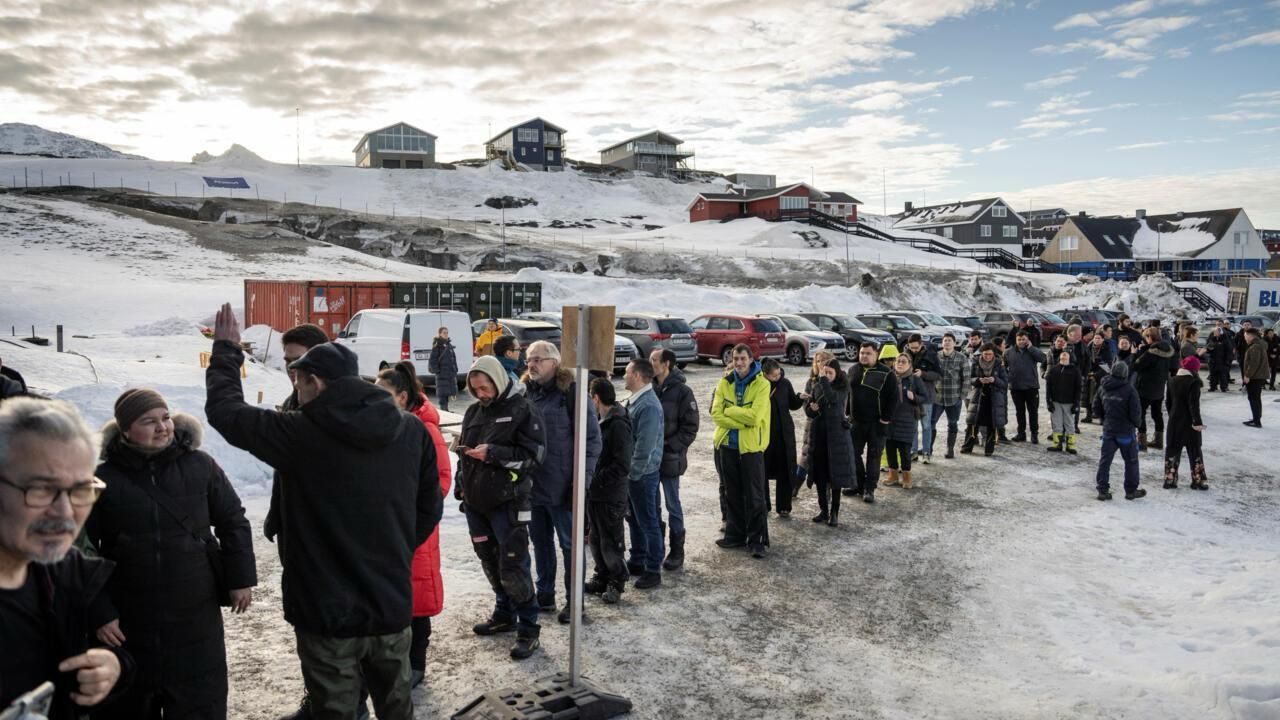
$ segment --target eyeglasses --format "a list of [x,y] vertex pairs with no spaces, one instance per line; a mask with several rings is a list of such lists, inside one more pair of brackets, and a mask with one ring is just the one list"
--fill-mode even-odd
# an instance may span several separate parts
[[526,360],[527,364],[533,365],[534,364],[538,364],[542,362],[550,361],[552,359],[548,357],[528,357]]
[[65,493],[71,505],[75,507],[85,507],[93,505],[106,487],[106,483],[96,477],[88,481],[76,483],[69,488],[65,488],[44,484],[38,484],[25,487],[14,483],[0,475],[0,482],[23,492],[25,506],[33,509],[46,508],[54,504],[61,495]]

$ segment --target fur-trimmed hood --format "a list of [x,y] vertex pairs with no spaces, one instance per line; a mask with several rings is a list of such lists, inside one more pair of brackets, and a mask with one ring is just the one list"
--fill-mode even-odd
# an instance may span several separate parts
[[[554,378],[557,389],[562,393],[567,392],[574,382],[574,373],[570,370],[563,367],[559,367]],[[537,384],[526,369],[520,381],[531,389]]]
[[[174,440],[170,447],[179,447],[187,451],[198,450],[202,444],[204,432],[202,423],[195,417],[185,413],[176,412],[171,414],[174,425]],[[101,428],[102,442],[101,461],[116,459],[123,452],[131,454],[141,454],[125,440],[116,420],[112,418]],[[160,451],[157,455],[167,453],[167,449]]]

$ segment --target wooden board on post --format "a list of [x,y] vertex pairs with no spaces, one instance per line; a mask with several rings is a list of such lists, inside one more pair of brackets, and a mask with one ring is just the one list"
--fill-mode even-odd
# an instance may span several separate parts
[[[590,306],[588,310],[589,347],[586,368],[610,373],[613,367],[614,359],[615,318],[616,308],[612,306]],[[563,306],[562,312],[561,367],[577,367],[578,306]]]

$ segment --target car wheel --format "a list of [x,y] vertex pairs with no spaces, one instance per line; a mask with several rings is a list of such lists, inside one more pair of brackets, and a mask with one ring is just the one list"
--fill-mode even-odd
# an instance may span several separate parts
[[727,368],[732,364],[732,346],[726,346],[721,350],[720,357],[723,365]]
[[805,364],[806,357],[804,348],[800,345],[794,344],[787,348],[787,361],[793,365],[801,365]]

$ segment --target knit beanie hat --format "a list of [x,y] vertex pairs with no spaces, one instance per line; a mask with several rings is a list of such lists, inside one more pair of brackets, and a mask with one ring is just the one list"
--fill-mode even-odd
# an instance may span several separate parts
[[1201,364],[1198,358],[1194,356],[1188,356],[1181,361],[1181,367],[1194,374],[1200,372]]
[[133,423],[144,414],[154,409],[161,408],[168,408],[167,404],[163,397],[156,391],[144,388],[133,388],[126,391],[119,396],[114,406],[114,417],[121,432],[127,432]]
[[1124,362],[1115,362],[1111,369],[1110,375],[1118,379],[1127,379],[1130,373],[1130,370],[1128,364]]
[[469,374],[477,372],[487,375],[494,383],[498,398],[502,396],[510,383],[510,379],[504,367],[494,356],[487,355],[477,358],[469,370]]

